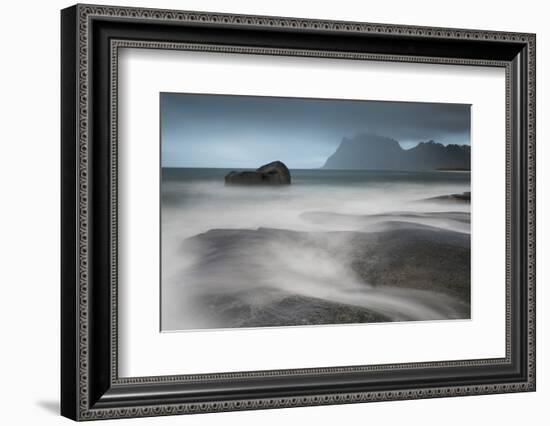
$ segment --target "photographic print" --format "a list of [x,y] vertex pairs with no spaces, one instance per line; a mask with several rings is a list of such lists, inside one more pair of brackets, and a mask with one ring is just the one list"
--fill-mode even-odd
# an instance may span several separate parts
[[263,327],[304,326],[470,319],[470,216],[471,204],[470,105],[461,104],[172,93],[160,93],[161,202],[161,331]]

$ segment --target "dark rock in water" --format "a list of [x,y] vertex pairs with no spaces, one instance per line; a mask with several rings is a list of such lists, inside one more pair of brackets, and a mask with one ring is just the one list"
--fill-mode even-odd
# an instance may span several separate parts
[[453,197],[460,200],[467,201],[471,201],[471,192],[469,191],[465,192],[461,193],[463,194],[452,194]]
[[264,180],[262,174],[255,171],[244,171],[238,172],[232,171],[225,176],[225,184],[264,184]]
[[441,196],[434,197],[423,200],[425,201],[439,201],[460,202],[465,202],[470,203],[471,201],[471,193],[472,192],[469,191],[465,192],[461,193],[463,194],[453,194]]
[[276,184],[291,184],[291,176],[289,170],[285,164],[279,161],[275,161],[268,164],[264,165],[257,169],[257,172],[263,173],[264,177],[268,180],[269,183]]
[[255,171],[232,171],[225,176],[225,184],[250,185],[287,185],[291,183],[291,176],[289,170],[285,164],[280,161],[275,161],[262,166]]

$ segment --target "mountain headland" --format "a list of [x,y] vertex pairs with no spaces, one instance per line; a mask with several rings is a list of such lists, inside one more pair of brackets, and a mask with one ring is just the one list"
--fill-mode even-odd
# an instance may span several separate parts
[[428,170],[470,170],[470,146],[453,144],[445,145],[432,141],[421,142],[411,149],[403,149],[398,141],[387,137],[368,133],[364,133],[351,138],[344,138],[336,150],[326,161],[322,168],[327,169],[366,169],[389,170],[407,170],[411,171]]

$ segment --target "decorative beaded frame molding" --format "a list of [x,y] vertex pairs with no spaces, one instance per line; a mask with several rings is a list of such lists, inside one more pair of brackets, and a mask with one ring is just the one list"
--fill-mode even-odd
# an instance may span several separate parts
[[[437,362],[425,362],[342,367],[251,371],[247,372],[165,376],[126,378],[118,378],[118,343],[117,312],[118,300],[116,291],[117,287],[117,249],[116,244],[118,217],[118,189],[117,184],[118,142],[117,122],[118,110],[118,51],[123,48],[192,51],[243,54],[314,57],[393,62],[400,62],[501,67],[505,69],[506,86],[510,89],[510,68],[508,63],[499,61],[453,59],[439,58],[420,58],[411,56],[381,55],[319,51],[311,50],[258,48],[182,43],[170,43],[113,39],[111,43],[111,160],[112,167],[111,210],[112,235],[111,258],[111,284],[113,291],[111,302],[111,335],[112,339],[111,382],[120,384],[129,383],[167,383],[177,381],[212,380],[216,379],[292,375],[313,373],[318,374],[382,370],[417,367],[475,366],[510,363],[511,320],[510,313],[510,278],[508,273],[506,280],[506,322],[505,329],[506,349],[504,358],[484,359]],[[507,143],[506,170],[510,171],[510,149]],[[510,226],[509,209],[507,209],[506,227]],[[507,127],[507,140],[511,139]],[[510,182],[506,181],[508,193]],[[511,247],[506,247],[508,254]],[[507,114],[511,113],[507,106]],[[509,98],[508,88],[506,98]]]
[[[77,357],[76,372],[77,406],[75,419],[80,420],[150,416],[333,404],[373,401],[394,400],[526,391],[535,390],[535,36],[531,34],[346,22],[147,9],[77,5],[78,32],[77,61],[77,173],[78,185],[77,248],[78,252],[77,267]],[[164,21],[248,26],[262,28],[298,28],[308,30],[376,34],[403,34],[425,38],[441,38],[471,40],[495,40],[524,43],[528,51],[527,96],[528,100],[527,131],[528,136],[527,151],[528,176],[526,197],[528,230],[527,265],[528,276],[527,373],[527,381],[474,386],[456,386],[371,392],[337,393],[296,397],[285,397],[221,400],[201,403],[171,403],[135,407],[109,408],[94,408],[90,400],[89,377],[90,334],[89,329],[89,246],[90,188],[89,137],[90,85],[89,78],[90,20],[96,17],[138,19],[142,21]],[[111,302],[111,361],[110,380],[114,385],[165,383],[225,379],[240,379],[248,377],[293,376],[433,367],[500,365],[510,363],[511,320],[510,246],[511,222],[511,131],[510,124],[511,72],[509,62],[454,58],[423,57],[375,54],[182,43],[125,40],[110,40],[111,137]],[[124,378],[118,378],[117,276],[117,203],[118,197],[117,172],[118,52],[120,48],[135,48],[185,50],[249,54],[322,57],[326,58],[504,67],[506,71],[506,204],[506,358],[421,363],[319,368],[315,369],[281,370],[197,375]]]

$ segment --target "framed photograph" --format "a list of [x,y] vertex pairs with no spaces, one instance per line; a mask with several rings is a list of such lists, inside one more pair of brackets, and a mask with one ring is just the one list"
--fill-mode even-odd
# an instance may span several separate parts
[[533,34],[86,5],[77,5],[61,11],[62,85],[62,275],[61,290],[62,340],[61,413],[73,420],[86,420],[516,392],[535,390],[535,38]]

